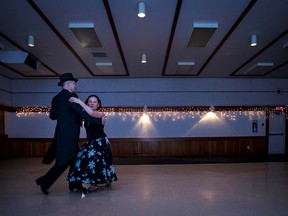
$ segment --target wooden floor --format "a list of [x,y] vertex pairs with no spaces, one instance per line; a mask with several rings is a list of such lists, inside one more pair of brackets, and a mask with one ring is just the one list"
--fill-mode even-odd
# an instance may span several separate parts
[[121,164],[115,160],[117,176],[119,180],[113,184],[111,190],[101,186],[97,192],[83,196],[81,192],[69,192],[65,172],[49,190],[50,195],[44,195],[36,185],[34,180],[48,170],[50,166],[41,164],[41,158],[17,158],[0,161],[0,216],[22,216],[26,215],[33,216],[50,216],[65,215],[74,216],[79,215],[116,216],[180,216],[282,216],[288,216],[288,162],[269,162],[221,163],[206,163],[174,164],[170,163],[133,165]]

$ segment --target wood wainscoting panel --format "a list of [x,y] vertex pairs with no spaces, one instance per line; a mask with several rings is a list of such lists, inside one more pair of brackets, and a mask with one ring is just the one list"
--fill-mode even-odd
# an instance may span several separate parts
[[114,156],[132,156],[139,155],[139,139],[122,138],[118,138],[114,139],[109,139],[112,152]]
[[[161,157],[178,156],[233,156],[237,155],[241,156],[246,155],[268,155],[268,146],[266,137],[217,137],[197,138],[191,137],[193,138],[109,138],[113,156],[125,157],[136,156],[152,156]],[[15,138],[9,139],[8,137],[7,141],[10,151],[11,157],[27,157],[44,156],[52,141],[52,138]],[[79,141],[79,147],[86,141],[82,137]]]
[[52,141],[52,139],[48,138],[11,138],[13,139],[9,139],[9,143],[12,149],[12,155],[15,157],[21,157],[40,156],[44,156],[44,155],[48,149]]
[[6,159],[10,157],[11,155],[11,149],[8,142],[8,136],[5,134],[0,134],[0,159]]

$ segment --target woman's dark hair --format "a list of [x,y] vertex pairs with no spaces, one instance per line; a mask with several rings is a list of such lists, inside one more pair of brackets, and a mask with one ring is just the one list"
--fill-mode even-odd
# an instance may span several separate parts
[[99,107],[98,108],[99,110],[102,106],[102,104],[100,98],[96,95],[92,94],[94,95],[89,95],[85,101],[86,106],[88,104],[88,100],[92,97],[95,97],[98,101]]

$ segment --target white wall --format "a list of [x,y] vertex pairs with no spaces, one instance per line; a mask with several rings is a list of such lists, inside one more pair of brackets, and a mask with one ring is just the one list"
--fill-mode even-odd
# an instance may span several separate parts
[[[209,106],[213,104],[216,106],[241,106],[245,105],[249,106],[260,105],[280,105],[287,104],[288,98],[288,79],[222,79],[218,78],[212,79],[202,78],[154,78],[100,79],[97,78],[93,79],[79,79],[77,86],[79,97],[84,99],[90,94],[95,93],[100,96],[103,102],[104,106],[145,106],[143,105],[152,106]],[[50,106],[50,102],[53,97],[61,89],[57,85],[58,79],[52,80],[16,80],[12,82],[12,102],[13,106]],[[279,88],[283,88],[284,94],[283,95],[275,93]]]
[[[119,106],[124,107],[141,107],[145,105],[149,107],[190,106],[209,106],[213,104],[215,107],[220,106],[271,106],[286,105],[288,100],[287,88],[288,79],[225,79],[217,78],[213,79],[189,78],[154,78],[100,79],[97,78],[93,79],[80,79],[77,83],[78,94],[80,98],[84,100],[89,94],[97,94],[102,100],[103,106],[115,107]],[[238,116],[236,122],[225,118],[223,122],[204,124],[205,123],[198,124],[199,119],[186,118],[185,120],[172,121],[171,119],[152,121],[153,127],[146,127],[146,131],[134,121],[127,119],[124,121],[118,116],[110,117],[106,127],[107,136],[112,137],[194,137],[217,136],[261,136],[265,134],[265,119],[264,115],[259,117],[259,132],[256,134],[251,132],[251,122],[255,116],[252,119],[247,116]],[[11,89],[7,88],[11,97],[11,105],[15,107],[30,106],[49,106],[52,99],[61,89],[57,84],[59,80],[55,79],[19,80],[11,81]],[[5,124],[6,132],[9,137],[53,137],[55,123],[46,116],[34,116],[19,118],[13,113],[5,113]],[[1,97],[0,104],[8,104],[5,99]],[[279,88],[283,88],[283,94],[276,94]],[[84,130],[80,136],[85,137]]]
[[[193,118],[187,114],[183,119],[174,120],[170,117],[163,118],[158,116],[157,120],[151,117],[150,122],[145,124],[141,122],[140,116],[133,119],[130,117],[123,118],[117,113],[113,116],[108,116],[105,128],[106,134],[111,138],[149,138],[172,137],[213,137],[258,136],[265,136],[265,130],[266,126],[265,121],[265,112],[259,115],[252,115],[252,116],[236,113],[236,120],[229,118],[220,118],[220,112],[214,112],[218,117],[214,119],[203,120],[200,115],[195,114]],[[45,114],[34,114],[30,116],[16,117],[16,113],[5,113],[5,118],[10,119],[9,123],[4,127],[7,129],[6,133],[9,137],[18,138],[53,138],[56,122],[49,119],[49,117]],[[253,134],[252,130],[252,120],[258,120],[258,132]],[[80,137],[86,138],[85,131],[82,127]]]

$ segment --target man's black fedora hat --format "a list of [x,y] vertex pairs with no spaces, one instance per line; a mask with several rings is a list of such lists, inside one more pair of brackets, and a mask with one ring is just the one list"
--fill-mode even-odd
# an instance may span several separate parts
[[63,74],[59,76],[60,80],[60,83],[59,81],[58,86],[60,86],[65,82],[71,80],[76,82],[79,80],[75,78],[74,78],[72,74],[70,73],[67,73]]

